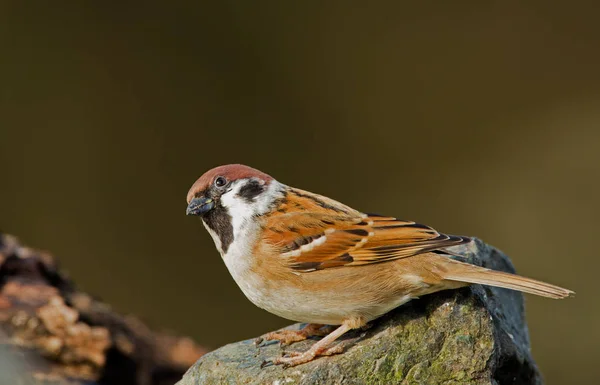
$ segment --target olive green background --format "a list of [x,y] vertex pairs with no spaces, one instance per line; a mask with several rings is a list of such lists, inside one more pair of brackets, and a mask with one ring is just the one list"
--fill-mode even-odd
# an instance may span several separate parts
[[118,310],[138,314],[153,325],[186,334],[211,347],[254,336],[288,323],[253,306],[236,287],[199,220],[184,216],[186,189],[206,170],[220,164],[239,162],[257,167],[285,183],[328,195],[362,210],[383,213],[431,225],[443,232],[477,236],[510,254],[520,273],[575,289],[578,297],[563,301],[526,297],[533,352],[549,384],[595,384],[599,375],[600,311],[598,297],[600,186],[600,27],[597,2],[418,2],[155,2],[26,2],[0,1],[0,228],[19,237],[24,243],[52,251],[80,286],[106,300]]

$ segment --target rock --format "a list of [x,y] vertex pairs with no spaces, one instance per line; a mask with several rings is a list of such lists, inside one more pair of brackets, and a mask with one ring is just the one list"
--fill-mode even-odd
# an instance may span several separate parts
[[[411,302],[374,321],[371,330],[350,332],[343,341],[349,345],[343,354],[319,358],[309,363],[285,369],[280,366],[267,366],[261,370],[261,364],[264,360],[281,354],[283,350],[276,342],[257,349],[252,340],[229,344],[200,358],[188,371],[177,385],[248,384],[288,385],[295,384],[482,384],[542,384],[542,379],[530,353],[528,332],[524,317],[523,294],[514,291],[475,285],[464,289],[436,293]],[[468,262],[498,270],[514,272],[514,268],[506,255],[477,239],[473,244],[457,247],[455,251],[464,256]],[[284,348],[290,350],[305,350],[316,341],[308,340]]]
[[143,385],[162,385],[173,384],[195,360],[206,351],[186,337],[180,337],[152,330],[138,319],[130,315],[124,316],[114,311],[106,304],[81,291],[60,271],[51,255],[22,246],[15,237],[0,233],[0,385],[16,384],[92,385],[96,384]]

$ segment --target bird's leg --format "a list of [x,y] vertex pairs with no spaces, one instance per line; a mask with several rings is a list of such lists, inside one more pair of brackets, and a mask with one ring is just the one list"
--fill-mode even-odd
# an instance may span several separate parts
[[299,330],[289,330],[285,329],[268,333],[256,339],[254,344],[258,345],[264,341],[278,340],[283,347],[292,343],[301,341],[313,336],[325,336],[331,331],[322,324],[307,324],[305,327]]
[[330,346],[334,341],[348,331],[362,325],[355,326],[355,322],[345,322],[332,332],[322,339],[314,344],[310,349],[304,352],[291,352],[287,353],[288,356],[279,357],[272,360],[272,364],[283,364],[284,367],[289,367],[294,366],[308,362],[319,356],[337,354],[342,352],[343,348],[340,346]]

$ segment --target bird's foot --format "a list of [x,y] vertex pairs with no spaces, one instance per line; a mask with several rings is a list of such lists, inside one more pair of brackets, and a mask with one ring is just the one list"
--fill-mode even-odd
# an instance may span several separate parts
[[272,364],[277,365],[281,365],[285,368],[291,367],[309,362],[320,356],[329,356],[343,353],[344,349],[343,343],[331,347],[314,349],[315,345],[310,349],[304,352],[289,351],[282,354],[283,355],[272,360]]
[[342,353],[344,349],[342,344],[331,346],[334,341],[348,331],[354,328],[358,328],[365,323],[359,323],[354,319],[349,319],[325,337],[312,345],[311,348],[304,352],[289,352],[285,353],[281,356],[262,363],[261,367],[268,365],[281,365],[285,368],[294,366],[309,362],[319,356],[327,356]]
[[259,345],[264,341],[268,341],[275,340],[279,341],[281,346],[286,346],[292,343],[302,341],[313,336],[324,336],[330,333],[331,327],[319,324],[307,324],[305,327],[299,330],[289,330],[285,329],[268,333],[258,338],[253,342],[257,345]]

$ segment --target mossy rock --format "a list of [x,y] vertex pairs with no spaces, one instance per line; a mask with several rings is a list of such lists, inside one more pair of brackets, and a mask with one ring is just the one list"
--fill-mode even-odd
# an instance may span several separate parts
[[[229,344],[202,357],[185,375],[178,385],[247,384],[289,385],[296,384],[443,384],[447,385],[462,384],[542,384],[541,378],[529,350],[529,337],[524,319],[523,296],[518,292],[475,285],[469,288],[432,294],[404,305],[375,321],[369,330],[350,332],[340,340],[348,346],[343,354],[319,358],[309,363],[285,369],[280,366],[261,367],[261,362],[281,354],[285,349],[301,351],[308,348],[315,340],[304,341],[282,349],[276,342],[259,348],[250,340]],[[514,272],[508,256],[478,240],[474,244],[456,249],[471,262],[498,270]],[[292,325],[296,329],[302,325]]]

